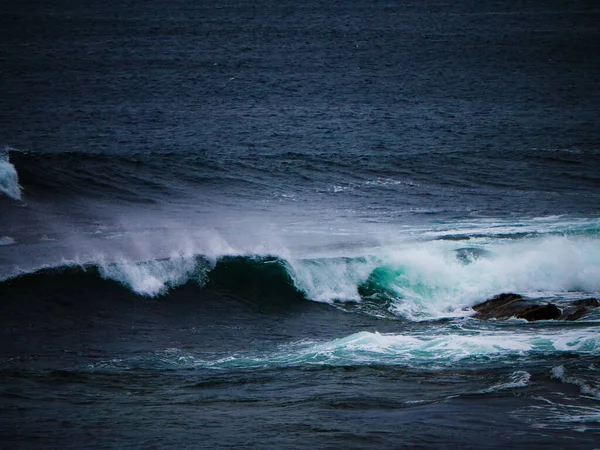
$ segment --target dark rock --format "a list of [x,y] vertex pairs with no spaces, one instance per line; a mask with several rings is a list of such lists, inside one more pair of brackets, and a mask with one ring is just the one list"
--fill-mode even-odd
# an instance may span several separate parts
[[477,319],[486,320],[493,319],[504,320],[513,317],[524,319],[528,321],[549,320],[566,320],[570,321],[578,319],[586,314],[590,308],[595,308],[600,306],[600,302],[594,298],[584,299],[571,302],[568,307],[562,310],[552,303],[542,303],[524,298],[520,295],[512,293],[504,293],[477,305],[472,308],[477,313],[472,316]]
[[484,320],[493,319],[507,319],[514,316],[524,309],[533,305],[529,303],[522,304],[524,300],[521,295],[510,293],[503,293],[473,307],[476,313],[473,317]]
[[554,304],[550,303],[550,304],[534,306],[527,308],[520,313],[515,316],[518,318],[524,319],[528,321],[549,320],[555,320],[560,318],[562,313],[560,309]]

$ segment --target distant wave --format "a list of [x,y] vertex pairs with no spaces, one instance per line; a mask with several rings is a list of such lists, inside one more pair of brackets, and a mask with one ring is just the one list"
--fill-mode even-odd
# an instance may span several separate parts
[[2,246],[11,245],[15,243],[15,240],[12,238],[8,236],[0,236],[0,246]]
[[134,154],[129,156],[76,152],[47,153],[22,151],[10,149],[5,157],[7,162],[10,153],[12,172],[15,181],[17,172],[20,183],[30,196],[50,196],[54,198],[66,198],[78,195],[83,195],[94,198],[103,197],[115,199],[132,199],[150,201],[153,194],[167,189],[159,173],[159,169],[167,172],[169,165],[169,157],[152,165],[152,155]]
[[0,193],[1,193],[15,200],[21,200],[22,194],[17,171],[9,159],[8,148],[4,152],[0,151]]
[[378,315],[402,317],[411,320],[424,320],[465,315],[465,308],[502,292],[517,292],[535,297],[597,295],[600,291],[600,240],[583,237],[575,238],[552,236],[540,239],[490,243],[487,247],[457,248],[453,242],[430,241],[369,256],[294,259],[268,255],[256,256],[241,255],[212,258],[184,255],[148,261],[103,261],[81,266],[47,269],[6,281],[15,284],[48,282],[73,285],[84,276],[118,283],[138,295],[150,297],[167,295],[181,286],[192,283],[201,288],[217,288],[245,294],[252,293],[259,297],[279,298],[283,302],[304,299],[330,304],[337,307]]
[[[129,202],[150,203],[163,202],[166,196],[184,196],[189,194],[190,186],[200,187],[204,190],[228,191],[241,196],[249,186],[262,187],[263,177],[269,177],[276,180],[281,174],[260,165],[260,161],[252,165],[241,156],[239,160],[226,159],[200,151],[180,154],[171,152],[147,152],[107,153],[78,151],[42,152],[23,151],[9,148],[4,156],[4,166],[0,165],[0,175],[3,166],[11,170],[3,175],[12,196],[16,195],[16,173],[18,173],[20,184],[30,197],[68,198],[80,196],[95,199],[107,199],[113,202],[119,200]],[[7,164],[10,155],[11,164]]]
[[[388,158],[370,157],[357,158],[354,153],[314,151],[306,154],[273,150],[252,153],[240,150],[228,153],[203,149],[175,152],[165,148],[152,151],[123,149],[111,152],[45,149],[33,151],[9,150],[0,166],[0,192],[13,198],[19,198],[22,189],[30,200],[49,200],[55,203],[69,199],[101,200],[111,204],[142,204],[165,205],[175,201],[213,206],[216,202],[246,210],[247,200],[259,201],[258,209],[266,201],[275,205],[303,201],[321,206],[325,199],[336,207],[363,209],[375,202],[380,206],[375,216],[394,217],[400,209],[406,216],[426,217],[458,213],[462,215],[479,210],[503,215],[508,211],[526,213],[537,210],[541,214],[554,202],[550,211],[597,213],[595,204],[598,181],[594,164],[568,164],[562,171],[562,164],[551,165],[541,181],[532,186],[529,174],[513,172],[507,179],[494,176],[489,164],[499,162],[476,158],[456,173],[452,154],[425,152],[410,160],[401,157],[390,163]],[[499,210],[489,198],[501,193],[503,198]]]

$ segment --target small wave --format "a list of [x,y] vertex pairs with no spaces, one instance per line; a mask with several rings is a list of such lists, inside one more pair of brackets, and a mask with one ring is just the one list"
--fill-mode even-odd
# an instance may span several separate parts
[[9,159],[8,151],[5,149],[4,153],[0,153],[0,193],[1,193],[15,200],[21,200],[22,195],[17,172],[15,168],[11,163]]
[[509,377],[509,381],[495,385],[482,392],[489,393],[510,389],[521,388],[528,386],[531,378],[531,374],[525,371],[516,371]]
[[585,380],[567,375],[565,367],[561,365],[553,368],[551,372],[552,377],[559,380],[564,383],[571,384],[579,387],[581,393],[595,398],[600,400],[600,389],[594,387],[589,384]]
[[16,242],[14,239],[8,236],[0,236],[0,246],[5,246],[15,244]]

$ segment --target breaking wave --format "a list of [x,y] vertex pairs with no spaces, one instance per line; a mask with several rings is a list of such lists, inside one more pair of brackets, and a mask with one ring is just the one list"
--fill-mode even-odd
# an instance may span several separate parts
[[15,168],[11,163],[9,159],[8,151],[5,150],[4,152],[0,152],[0,193],[1,193],[15,200],[21,200],[22,195],[17,172]]
[[586,296],[597,295],[600,290],[600,241],[596,239],[553,236],[541,239],[489,243],[486,247],[457,247],[454,242],[438,241],[415,243],[408,247],[391,249],[372,256],[317,258],[282,258],[275,255],[234,255],[218,257],[175,255],[169,258],[145,261],[104,261],[76,266],[45,269],[40,272],[22,275],[11,281],[18,284],[20,279],[34,280],[42,273],[56,280],[56,285],[72,283],[71,277],[84,273],[102,280],[116,282],[138,295],[150,297],[167,295],[178,287],[192,283],[200,288],[212,287],[276,298],[281,302],[301,298],[345,308],[357,308],[369,313],[397,316],[412,320],[424,320],[465,315],[466,308],[502,292],[517,292],[533,298]]

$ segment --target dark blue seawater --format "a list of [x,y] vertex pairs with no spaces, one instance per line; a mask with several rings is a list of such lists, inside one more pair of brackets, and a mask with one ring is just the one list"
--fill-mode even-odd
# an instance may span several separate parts
[[600,5],[590,1],[366,1],[244,2],[7,0],[0,15],[0,448],[547,448],[592,449],[600,446],[600,311],[594,310],[574,321],[477,320],[471,307],[501,293],[512,292],[566,309],[571,301],[600,296]]

